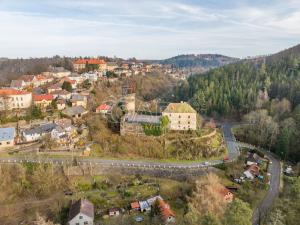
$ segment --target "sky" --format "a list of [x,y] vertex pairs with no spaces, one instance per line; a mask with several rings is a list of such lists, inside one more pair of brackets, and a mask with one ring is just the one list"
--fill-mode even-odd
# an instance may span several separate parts
[[65,56],[115,56],[124,58],[135,57],[139,59],[162,59],[182,54],[192,54],[217,53],[240,58],[274,53],[300,43],[300,0],[161,0],[45,0],[0,0],[0,57],[19,58],[52,56],[56,55]]

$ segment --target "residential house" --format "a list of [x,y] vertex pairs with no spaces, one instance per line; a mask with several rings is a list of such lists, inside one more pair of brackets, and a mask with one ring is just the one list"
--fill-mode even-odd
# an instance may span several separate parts
[[233,201],[233,197],[234,197],[232,193],[225,187],[221,187],[218,191],[218,192],[225,201],[230,203],[231,202]]
[[53,78],[51,77],[47,77],[43,75],[39,74],[40,75],[36,75],[36,82],[37,86],[39,86],[44,85],[53,81]]
[[161,116],[144,115],[132,114],[125,114],[121,121],[120,134],[123,135],[131,134],[134,135],[142,135],[146,134],[144,132],[143,124],[146,124],[159,125],[160,123]]
[[249,166],[248,166],[247,170],[253,175],[256,176],[260,175],[259,174],[260,169],[258,165],[254,164],[253,164]]
[[68,77],[71,73],[71,72],[67,70],[63,67],[50,67],[49,70],[50,73],[53,77],[58,78]]
[[35,106],[39,107],[39,108],[44,110],[45,109],[49,106],[50,106],[54,98],[52,94],[43,94],[39,95],[33,95],[33,101]]
[[0,89],[0,111],[18,109],[25,109],[30,107],[32,103],[32,95],[30,92],[12,89]]
[[113,209],[109,209],[109,216],[119,216],[120,214],[120,209],[118,208],[111,208]]
[[147,201],[150,206],[154,205],[155,202],[163,198],[160,196],[156,196],[154,197],[150,197],[152,198],[147,199]]
[[102,78],[102,73],[98,72],[94,72],[90,71],[86,73],[84,73],[81,75],[85,81],[86,80],[87,80],[92,83],[97,81],[101,76]]
[[37,85],[37,80],[35,76],[36,75],[23,75],[19,77],[18,80],[22,80],[25,84],[26,87],[36,87]]
[[139,211],[140,209],[140,207],[139,202],[133,202],[129,205],[131,206],[131,210],[134,211]]
[[71,205],[69,212],[68,223],[68,225],[93,225],[94,223],[94,206],[92,203],[85,199],[80,199]]
[[151,211],[151,205],[149,205],[147,201],[140,201],[139,204],[141,213],[142,212],[146,212]]
[[101,71],[106,70],[106,62],[104,60],[98,59],[80,59],[76,60],[73,64],[74,70],[77,72],[79,72],[85,69],[87,64],[92,65],[97,65],[99,70]]
[[84,115],[88,113],[88,111],[81,106],[75,106],[73,107],[67,108],[64,110],[63,111],[64,114],[72,118],[80,118]]
[[69,92],[65,90],[56,90],[58,91],[54,91],[50,93],[55,97],[53,98],[61,98],[67,100],[69,100],[71,98],[72,94]]
[[86,78],[81,75],[77,73],[73,73],[68,77],[72,80],[75,80],[77,84],[79,84],[83,83],[83,82],[85,79]]
[[0,150],[5,148],[14,146],[15,142],[15,138],[16,132],[14,127],[9,127],[7,128],[0,128]]
[[49,123],[47,124],[43,124],[36,127],[24,130],[22,133],[23,138],[25,142],[31,142],[39,140],[44,136],[47,134],[51,134],[52,131],[57,125],[53,123]]
[[58,110],[62,110],[66,108],[66,100],[62,98],[58,98],[56,102],[57,108]]
[[52,128],[51,134],[51,138],[58,140],[64,136],[66,135],[66,133],[64,129],[60,126],[56,125],[54,128],[53,130]]
[[158,201],[159,203],[159,207],[163,221],[166,223],[173,222],[175,222],[175,213],[171,210],[170,206],[166,203],[165,202],[163,199],[159,199]]
[[22,80],[12,80],[10,86],[12,89],[21,90],[23,90],[26,86],[25,82]]
[[106,104],[102,104],[96,108],[96,113],[106,114],[110,112],[112,107],[110,105]]
[[52,93],[56,91],[61,91],[62,89],[62,84],[61,83],[57,83],[55,84],[54,84],[48,87],[47,90],[48,93]]
[[82,107],[87,108],[87,97],[76,93],[77,94],[72,94],[70,101],[73,107],[74,106],[84,106]]
[[167,116],[168,117],[170,122],[169,127],[170,130],[179,130],[177,131],[186,130],[196,130],[197,128],[197,113],[188,103],[184,102],[179,102],[181,103],[170,103],[167,107],[162,113],[163,116]]

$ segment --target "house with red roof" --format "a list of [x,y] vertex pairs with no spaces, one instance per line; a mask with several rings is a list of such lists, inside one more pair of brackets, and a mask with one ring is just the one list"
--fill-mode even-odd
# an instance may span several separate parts
[[33,95],[33,99],[34,105],[40,108],[41,109],[45,109],[49,106],[50,106],[53,100],[54,100],[54,96],[51,94],[42,94],[40,95]]
[[32,95],[31,93],[26,91],[13,89],[6,88],[4,89],[0,89],[0,111],[18,109],[23,109],[28,108],[31,106],[32,102]]
[[74,69],[74,71],[78,72],[83,70],[84,69],[85,69],[87,64],[94,65],[98,65],[100,71],[101,70],[105,70],[107,66],[106,62],[104,60],[100,59],[79,59],[75,61],[74,61],[73,65]]
[[171,209],[169,205],[170,204],[168,204],[162,199],[158,199],[159,204],[159,208],[161,213],[162,218],[165,223],[174,222],[175,222],[175,214]]
[[230,203],[231,202],[233,201],[233,197],[234,197],[232,193],[225,187],[221,187],[218,191],[218,192],[225,201]]
[[96,113],[107,114],[109,112],[110,112],[112,107],[110,105],[106,104],[102,104],[96,108]]

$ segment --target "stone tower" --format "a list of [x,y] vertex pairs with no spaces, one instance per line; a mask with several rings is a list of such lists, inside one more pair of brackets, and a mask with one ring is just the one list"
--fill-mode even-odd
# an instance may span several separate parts
[[123,85],[122,88],[122,103],[123,107],[126,112],[126,113],[130,114],[134,114],[135,112],[135,98],[136,86],[136,82],[133,80],[126,80]]

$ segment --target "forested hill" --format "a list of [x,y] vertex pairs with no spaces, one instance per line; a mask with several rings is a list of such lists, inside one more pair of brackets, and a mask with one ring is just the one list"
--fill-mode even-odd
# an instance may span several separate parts
[[300,162],[300,61],[299,46],[271,56],[254,60],[245,60],[219,68],[211,70],[203,74],[199,75],[191,76],[188,81],[188,85],[183,82],[181,86],[176,89],[176,95],[178,99],[189,100],[195,109],[203,113],[210,115],[219,115],[229,117],[241,118],[247,123],[252,125],[243,129],[237,137],[241,140],[273,151],[283,159],[288,159],[295,162]]
[[183,94],[178,87],[177,96],[189,98],[195,108],[202,112],[210,114],[216,112],[222,115],[229,115],[240,113],[246,113],[258,107],[259,103],[267,99],[284,98],[288,99],[293,107],[300,104],[300,74],[299,57],[295,54],[287,55],[284,53],[281,57],[279,52],[274,62],[272,56],[266,60],[262,60],[254,62],[251,60],[244,60],[237,63],[227,65],[223,67],[211,70],[203,74],[193,76],[189,78],[189,87],[188,96],[184,93],[188,92],[183,87]]
[[285,57],[292,56],[296,56],[300,57],[300,44],[298,45],[297,45],[293,47],[287,49],[280,52],[267,57],[266,60],[269,63],[271,63],[281,59]]
[[55,56],[54,57],[48,58],[41,58],[19,59],[14,59],[0,58],[0,84],[6,84],[10,82],[10,80],[11,80],[23,74],[38,74],[47,70],[50,65],[57,66],[62,66],[66,68],[67,69],[72,69],[72,62],[70,58]]
[[177,56],[167,59],[159,61],[160,62],[158,63],[171,65],[176,68],[187,68],[200,67],[204,69],[216,68],[230,63],[237,62],[239,59],[221,55],[215,54],[201,54],[197,55],[193,54],[189,54],[187,55],[181,55]]

